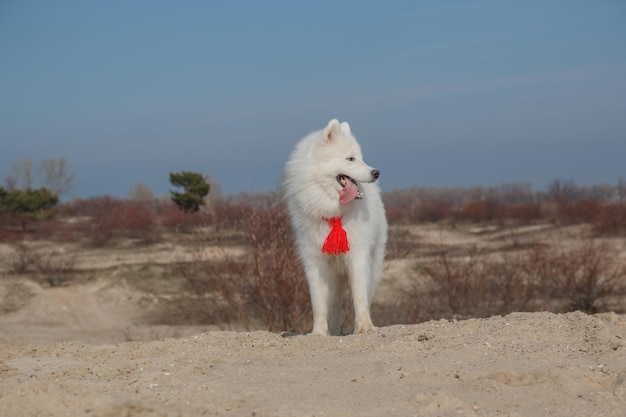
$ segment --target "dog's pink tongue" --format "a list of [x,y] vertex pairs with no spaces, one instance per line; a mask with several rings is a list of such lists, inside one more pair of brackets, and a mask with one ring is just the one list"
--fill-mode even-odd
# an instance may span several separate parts
[[340,204],[347,204],[356,198],[358,193],[358,189],[357,185],[352,182],[353,181],[346,180],[346,184],[344,188],[340,191]]

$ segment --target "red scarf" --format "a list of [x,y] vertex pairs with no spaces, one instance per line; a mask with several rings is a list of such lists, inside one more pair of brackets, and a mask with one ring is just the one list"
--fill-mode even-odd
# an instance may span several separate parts
[[322,218],[330,224],[331,229],[322,247],[322,252],[333,255],[337,255],[348,252],[350,248],[347,237],[346,231],[342,228],[341,217],[335,217],[331,218]]

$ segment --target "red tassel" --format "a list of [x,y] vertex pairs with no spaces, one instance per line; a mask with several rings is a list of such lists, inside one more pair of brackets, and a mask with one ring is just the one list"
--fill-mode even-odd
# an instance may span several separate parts
[[341,217],[334,217],[329,219],[324,218],[332,227],[322,247],[322,252],[328,254],[337,255],[348,252],[350,248],[347,237],[346,231],[342,228]]

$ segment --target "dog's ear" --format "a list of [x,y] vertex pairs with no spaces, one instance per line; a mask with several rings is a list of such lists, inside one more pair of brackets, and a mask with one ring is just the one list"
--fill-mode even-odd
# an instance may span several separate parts
[[332,119],[324,129],[323,132],[323,138],[322,140],[323,144],[331,143],[341,132],[339,121],[336,119]]
[[351,134],[351,130],[349,124],[346,122],[344,122],[340,124],[340,126],[341,132],[345,135],[349,135]]

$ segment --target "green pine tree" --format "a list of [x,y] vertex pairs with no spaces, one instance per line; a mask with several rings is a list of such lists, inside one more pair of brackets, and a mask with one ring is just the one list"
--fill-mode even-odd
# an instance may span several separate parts
[[50,209],[58,203],[59,199],[57,195],[53,194],[45,188],[20,190],[15,189],[8,191],[0,186],[0,216],[18,220],[25,230],[27,222],[50,214]]
[[184,171],[179,173],[170,173],[170,182],[174,187],[183,188],[183,192],[170,191],[172,201],[181,209],[187,212],[197,212],[201,205],[205,205],[204,198],[210,191],[210,186],[205,177],[197,173]]

